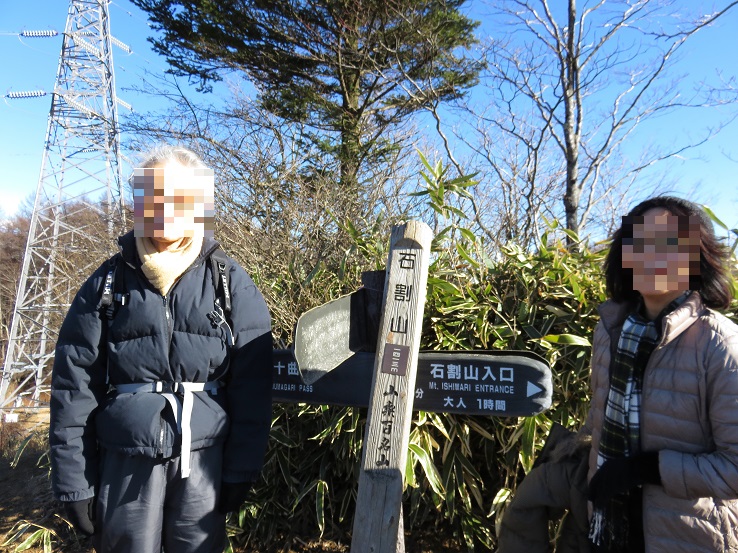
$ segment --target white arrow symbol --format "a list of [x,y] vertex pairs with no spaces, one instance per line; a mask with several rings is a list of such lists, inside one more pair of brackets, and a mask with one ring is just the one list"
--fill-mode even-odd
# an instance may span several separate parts
[[528,382],[527,387],[527,397],[531,397],[531,396],[540,392],[544,390],[531,382]]

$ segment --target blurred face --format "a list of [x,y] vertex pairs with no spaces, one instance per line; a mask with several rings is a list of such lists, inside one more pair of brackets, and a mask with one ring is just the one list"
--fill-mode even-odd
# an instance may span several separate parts
[[134,199],[134,236],[172,242],[188,237],[213,235],[214,198],[214,177],[211,169],[186,167],[175,161],[171,161],[166,164],[148,168],[135,168],[133,177]]
[[632,239],[624,238],[622,249],[622,267],[633,271],[633,289],[638,291],[646,299],[652,297],[676,295],[690,288],[690,276],[699,276],[700,266],[700,224],[697,218],[679,217],[662,208],[653,208],[639,217],[633,217],[631,221],[624,220],[624,224],[632,224]]

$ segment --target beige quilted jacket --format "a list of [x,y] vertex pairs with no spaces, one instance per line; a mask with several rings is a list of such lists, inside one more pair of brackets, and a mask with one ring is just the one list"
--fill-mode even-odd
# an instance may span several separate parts
[[[662,486],[645,485],[643,496],[644,526],[646,553],[681,553],[738,552],[738,326],[722,315],[704,306],[698,293],[693,293],[682,305],[664,319],[662,339],[650,358],[644,375],[641,420],[641,443],[644,451],[659,451],[659,466]],[[617,340],[623,319],[627,316],[626,306],[607,301],[600,309],[601,320],[594,333],[591,381],[593,396],[586,427],[593,435],[589,463],[589,478],[594,474],[609,383],[609,369],[612,343]]]

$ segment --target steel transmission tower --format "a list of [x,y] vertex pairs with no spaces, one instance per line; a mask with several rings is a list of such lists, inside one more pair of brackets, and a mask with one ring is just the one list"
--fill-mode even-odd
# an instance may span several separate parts
[[52,99],[39,178],[0,387],[0,408],[9,406],[13,400],[22,396],[39,406],[49,388],[49,378],[58,329],[78,287],[114,246],[113,238],[124,227],[120,143],[115,84],[111,43],[127,48],[110,36],[108,0],[70,0],[63,41]]

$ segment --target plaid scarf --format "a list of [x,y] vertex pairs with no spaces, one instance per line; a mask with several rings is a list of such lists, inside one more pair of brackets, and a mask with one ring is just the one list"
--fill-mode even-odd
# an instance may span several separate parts
[[[609,459],[637,456],[640,452],[640,415],[643,374],[648,361],[660,338],[662,319],[685,301],[690,293],[686,292],[668,305],[654,321],[649,321],[639,314],[640,309],[629,315],[623,324],[618,343],[610,364],[610,384],[597,460],[598,469]],[[631,540],[639,538],[631,533],[631,526],[628,521],[629,504],[631,492],[627,492],[612,498],[604,508],[595,508],[591,522],[589,537],[596,551],[608,552],[633,551]]]

